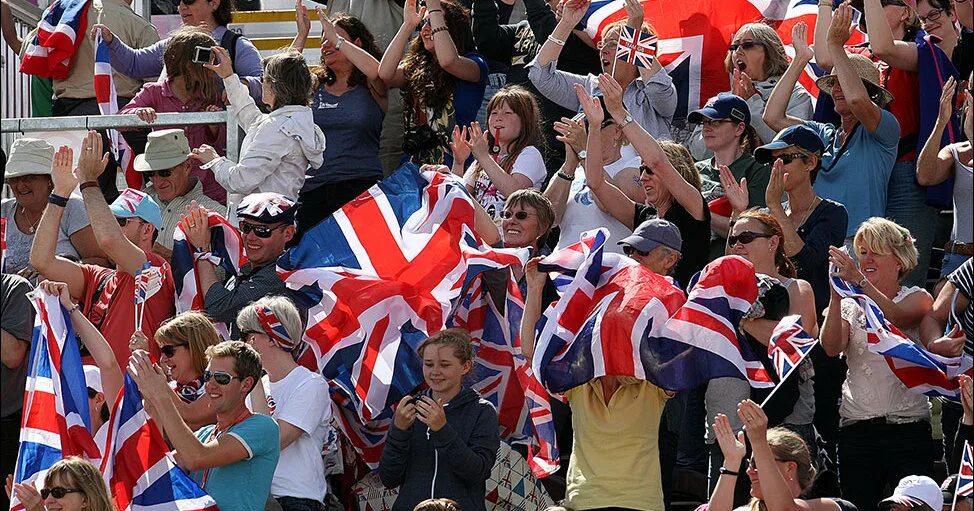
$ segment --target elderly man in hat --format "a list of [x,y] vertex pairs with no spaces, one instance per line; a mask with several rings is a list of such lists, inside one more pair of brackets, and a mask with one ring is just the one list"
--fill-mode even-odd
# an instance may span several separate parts
[[866,56],[847,54],[843,46],[850,36],[853,9],[846,2],[835,11],[828,33],[827,48],[834,61],[833,73],[820,78],[817,82],[820,91],[831,95],[842,122],[839,126],[794,118],[786,114],[787,103],[797,80],[814,54],[808,46],[805,25],[796,26],[795,34],[796,56],[770,96],[763,118],[770,127],[777,130],[803,123],[817,132],[826,143],[821,159],[822,167],[814,184],[814,191],[823,198],[833,200],[847,207],[849,219],[846,234],[848,246],[861,223],[871,217],[885,217],[887,202],[887,187],[897,155],[900,131],[898,120],[883,108],[894,99],[880,84],[880,72]]
[[[297,208],[295,200],[280,194],[271,192],[249,194],[241,201],[236,210],[242,242],[248,262],[242,267],[239,275],[231,276],[225,283],[221,283],[212,258],[200,257],[197,269],[201,293],[204,293],[204,310],[211,318],[231,325],[231,338],[236,339],[239,333],[235,321],[238,313],[243,307],[264,296],[277,295],[286,295],[288,291],[276,271],[276,261],[283,253],[287,244],[295,236],[295,215]],[[206,220],[208,211],[196,203],[187,208],[187,213],[181,221],[188,240],[200,255],[211,251],[211,236]]]
[[143,190],[162,208],[162,224],[154,250],[167,259],[171,259],[175,227],[186,211],[186,207],[194,201],[207,209],[220,211],[223,207],[204,194],[202,181],[192,175],[192,166],[189,159],[190,149],[184,130],[180,129],[168,129],[151,132],[148,136],[145,152],[135,158],[134,168],[150,181]]
[[[102,141],[97,132],[90,131],[83,143],[76,176],[72,169],[72,149],[61,147],[55,156],[52,176],[55,196],[66,197],[79,185],[96,240],[114,264],[114,269],[88,264],[81,264],[56,256],[56,243],[60,225],[65,214],[64,206],[52,201],[40,220],[30,257],[31,264],[49,280],[67,283],[72,298],[83,303],[82,312],[103,333],[111,347],[120,366],[126,366],[130,354],[129,341],[135,327],[135,307],[136,277],[148,263],[147,275],[155,276],[147,284],[148,295],[143,312],[142,332],[150,339],[162,321],[174,315],[175,288],[168,263],[151,249],[162,225],[162,217],[159,207],[152,198],[137,189],[125,189],[109,207],[96,181],[107,166],[108,156],[103,150]],[[155,356],[159,356],[158,346],[153,343],[150,347]]]
[[623,247],[624,253],[648,269],[661,276],[669,276],[681,257],[682,243],[682,236],[676,225],[664,219],[654,218],[644,222],[635,229],[632,234],[617,243]]

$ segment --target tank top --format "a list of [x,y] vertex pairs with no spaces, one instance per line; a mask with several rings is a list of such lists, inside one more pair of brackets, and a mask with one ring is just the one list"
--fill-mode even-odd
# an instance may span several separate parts
[[323,85],[315,91],[311,107],[315,122],[324,132],[326,140],[323,166],[309,172],[301,192],[308,192],[323,185],[356,179],[382,178],[382,168],[379,158],[379,140],[385,113],[364,84],[353,88],[338,96],[331,95]]
[[954,161],[953,212],[953,225],[950,240],[959,243],[969,243],[974,242],[974,176],[972,167],[961,162],[956,143],[948,146]]

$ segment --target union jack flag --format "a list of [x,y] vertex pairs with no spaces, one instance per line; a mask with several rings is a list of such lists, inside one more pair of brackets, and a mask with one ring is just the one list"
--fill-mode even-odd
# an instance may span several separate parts
[[[198,262],[196,248],[192,246],[180,224],[177,224],[174,233],[173,251],[171,261],[176,293],[176,312],[181,313],[190,310],[204,310],[204,295],[201,291],[197,268]],[[247,263],[240,234],[237,230],[227,219],[215,212],[209,211],[207,221],[211,234],[210,253],[209,260],[215,263],[225,271],[227,275],[238,275],[242,266]],[[229,339],[229,327],[223,323],[215,323],[216,328],[225,338]]]
[[406,165],[306,233],[299,244],[278,260],[278,272],[299,301],[309,307],[309,320],[304,339],[310,345],[298,362],[318,370],[350,400],[362,425],[383,416],[384,412],[422,383],[422,367],[415,349],[428,335],[442,330],[455,302],[480,270],[525,263],[528,250],[490,249],[474,232],[474,212],[471,199],[459,179],[434,171],[419,172],[414,165]]
[[157,293],[162,287],[165,276],[162,267],[152,266],[150,262],[146,260],[138,273],[135,277],[135,294],[134,298],[135,306],[135,330],[141,332],[145,307],[147,300]]
[[768,353],[777,374],[779,382],[784,381],[791,372],[803,362],[818,341],[805,331],[802,324],[800,315],[792,315],[782,319],[774,329],[768,347]]
[[215,501],[198,486],[174,461],[158,427],[145,411],[139,388],[126,372],[123,389],[116,401],[112,411],[105,455],[102,459],[101,470],[119,511],[139,510],[166,511],[214,511],[218,509]]
[[[77,455],[98,461],[101,454],[92,437],[86,386],[79,348],[67,311],[56,296],[36,291],[29,297],[36,312],[31,346],[18,453],[13,482],[22,484],[33,482],[41,488],[47,470],[56,462],[65,457]],[[11,501],[11,510],[25,509],[14,495]],[[14,388],[4,392],[16,392]]]
[[[910,391],[934,397],[945,397],[956,401],[960,399],[958,376],[963,373],[972,374],[972,358],[963,354],[957,357],[948,358],[933,354],[914,342],[895,326],[888,321],[879,306],[858,287],[833,275],[830,279],[832,288],[842,297],[853,299],[863,311],[866,333],[867,347],[871,352],[883,356],[892,372]],[[829,272],[834,272],[835,268],[831,267]]]
[[67,78],[71,69],[71,64],[86,36],[88,11],[91,3],[89,0],[55,0],[45,11],[40,21],[36,35],[26,42],[27,46],[21,62],[20,72],[46,78],[61,79]]
[[[118,111],[117,95],[110,60],[109,48],[102,38],[100,28],[95,35],[94,91],[102,115],[115,115]],[[123,170],[128,188],[140,189],[143,184],[142,175],[134,169],[134,155],[132,149],[117,130],[111,129],[108,132],[112,153]]]
[[658,41],[657,37],[647,33],[642,32],[638,32],[638,42],[636,39],[636,29],[627,26],[622,28],[619,41],[616,55],[616,59],[622,60],[639,67],[648,68],[652,67],[656,54]]
[[969,440],[965,440],[965,442],[959,474],[957,481],[957,487],[955,493],[956,497],[971,497],[974,493],[974,447]]

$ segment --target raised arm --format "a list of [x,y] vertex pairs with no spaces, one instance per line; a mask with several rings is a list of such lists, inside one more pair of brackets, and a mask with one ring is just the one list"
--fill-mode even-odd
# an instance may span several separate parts
[[[967,297],[960,293],[954,283],[948,280],[937,295],[932,307],[924,316],[920,324],[921,343],[931,352],[948,357],[956,357],[962,353],[966,336],[956,323],[946,335],[944,331],[951,313],[951,308],[956,306],[957,310],[966,310],[970,303]],[[956,305],[954,302],[956,294]]]
[[163,69],[163,55],[168,39],[164,39],[144,48],[134,49],[113,34],[107,26],[100,24],[92,25],[90,36],[93,38],[96,31],[101,30],[103,39],[108,47],[112,66],[113,69],[127,76],[134,78],[148,78],[160,75]]
[[486,59],[498,61],[509,60],[513,50],[514,42],[514,26],[510,25],[502,26],[499,17],[497,2],[493,0],[474,0],[472,7],[472,25],[474,41],[479,53]]
[[482,131],[479,122],[475,122],[470,125],[469,136],[464,142],[476,159],[481,170],[486,173],[491,182],[497,189],[500,194],[506,197],[518,190],[532,187],[531,179],[520,173],[507,173],[492,156],[487,143],[488,134]]
[[[880,0],[864,0],[864,15],[869,31],[869,45],[875,55],[892,67],[898,69],[917,72],[918,64],[918,55],[916,43],[907,41],[895,40],[886,18],[886,13]],[[910,9],[903,5],[902,8]]]
[[[774,87],[767,101],[762,119],[772,130],[779,131],[787,127],[802,123],[802,119],[789,116],[787,112],[792,93],[800,76],[813,57],[813,53],[807,42],[807,27],[804,22],[799,22],[794,27],[792,33],[792,39],[796,54],[779,81]],[[825,46],[820,43],[815,46]],[[818,19],[821,20],[821,12]],[[820,7],[820,11],[824,8]]]
[[323,10],[319,5],[316,9],[322,28],[322,37],[333,45],[339,51],[360,71],[367,77],[373,89],[379,89],[385,96],[386,86],[379,77],[379,61],[372,55],[352,41],[340,40],[335,25],[325,15]]
[[835,290],[830,288],[830,302],[827,309],[820,333],[820,342],[826,354],[831,357],[837,356],[844,351],[848,344],[850,333],[850,328],[849,324],[842,316],[842,299]]
[[708,511],[730,511],[734,508],[733,504],[735,487],[738,479],[745,476],[741,474],[742,461],[746,455],[746,449],[744,439],[744,432],[739,432],[735,435],[727,416],[723,414],[717,414],[714,419],[713,430],[724,459],[722,467],[726,472],[721,474],[718,479],[708,505]]
[[521,350],[529,366],[533,364],[533,359],[536,343],[536,325],[542,314],[542,299],[545,282],[547,276],[538,270],[538,264],[542,257],[536,257],[528,261],[524,268],[527,285],[525,300],[520,329]]
[[14,54],[19,55],[21,51],[22,41],[18,35],[11,11],[7,0],[0,1],[0,28],[2,28],[2,33],[4,41],[13,52]]
[[542,67],[546,66],[550,63],[557,60],[564,46],[565,42],[586,12],[591,0],[584,0],[574,5],[571,3],[565,3],[561,20],[559,20],[552,33],[547,37],[535,59],[535,64]]
[[949,77],[943,88],[939,106],[938,116],[932,132],[922,148],[917,161],[917,183],[923,186],[930,186],[941,183],[953,174],[954,164],[952,155],[948,147],[941,148],[942,135],[950,121],[950,116],[953,110],[953,100],[956,83],[953,77]]
[[852,6],[847,2],[841,5],[834,13],[828,36],[828,44],[833,58],[834,70],[840,84],[844,98],[856,119],[871,133],[875,133],[881,119],[881,108],[873,102],[862,80],[853,67],[850,59],[844,48],[844,43],[849,39],[852,25]]
[[[29,258],[30,265],[46,278],[67,283],[71,295],[76,299],[82,299],[84,290],[84,273],[80,264],[55,256],[60,223],[64,215],[64,208],[49,202],[42,215],[35,233]],[[72,171],[73,149],[62,145],[55,154],[52,167],[53,194],[65,198],[69,197],[77,185],[77,180]]]
[[290,46],[290,50],[301,52],[305,50],[310,30],[311,25],[309,12],[307,6],[300,0],[295,0],[295,7],[296,34]]
[[451,75],[459,79],[469,82],[478,82],[483,79],[480,66],[474,61],[459,54],[455,44],[447,28],[447,24],[440,0],[426,0],[436,59],[440,66]]
[[551,201],[555,214],[555,225],[560,224],[565,212],[572,182],[579,163],[578,152],[584,149],[587,144],[587,134],[583,123],[563,117],[560,121],[555,121],[553,127],[558,134],[555,138],[564,144],[565,148],[566,159],[557,173],[549,182],[544,194]]
[[813,35],[814,39],[814,57],[817,65],[827,72],[831,71],[833,67],[833,62],[829,47],[826,43],[828,36],[829,27],[832,19],[834,6],[832,0],[819,0],[818,5],[818,11]]
[[403,22],[384,53],[379,65],[378,74],[379,78],[392,88],[402,88],[406,83],[400,64],[407,44],[418,26],[422,21],[428,8],[424,6],[417,10],[417,0],[405,0],[403,8]]
[[840,248],[830,247],[830,260],[838,270],[836,276],[850,283],[866,282],[863,291],[866,295],[874,300],[889,321],[900,329],[906,329],[916,327],[921,321],[923,317],[931,308],[933,304],[933,298],[926,292],[915,292],[899,302],[895,302],[884,294],[865,278],[863,274],[849,255]]

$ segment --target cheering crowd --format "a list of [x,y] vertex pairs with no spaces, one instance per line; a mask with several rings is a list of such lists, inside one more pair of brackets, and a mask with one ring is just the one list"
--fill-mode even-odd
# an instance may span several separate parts
[[[297,2],[292,46],[263,59],[249,39],[228,29],[234,7],[230,0],[181,0],[182,27],[164,37],[119,0],[59,0],[61,6],[89,5],[69,68],[44,58],[44,34],[51,25],[75,23],[66,7],[21,41],[3,4],[3,35],[30,75],[33,116],[98,115],[96,51],[109,54],[120,114],[134,114],[151,126],[159,113],[228,111],[245,133],[235,162],[227,158],[226,124],[120,132],[136,155],[123,190],[115,182],[121,169],[107,133],[89,131],[79,148],[57,147],[26,132],[4,151],[2,298],[2,468],[8,497],[27,510],[116,510],[119,500],[99,471],[118,395],[134,384],[177,464],[223,510],[671,510],[972,511],[974,404],[970,367],[974,349],[973,0],[819,0],[814,25],[793,24],[788,52],[777,28],[760,21],[741,25],[727,44],[725,90],[679,118],[677,85],[655,56],[654,23],[638,0],[624,0],[624,16],[592,33],[583,29],[592,0],[374,0],[319,7],[320,63],[312,66],[303,57],[316,18]],[[738,350],[762,353],[756,367],[776,375],[766,388],[747,375],[721,375],[681,388],[660,363],[656,376],[605,371],[560,390],[539,373],[557,441],[552,467],[537,469],[534,446],[511,441],[498,404],[470,386],[486,334],[454,328],[426,332],[411,354],[422,373],[388,412],[387,429],[371,455],[350,437],[347,409],[308,345],[344,342],[345,331],[311,327],[322,319],[280,268],[290,256],[325,250],[377,187],[407,173],[427,184],[456,183],[471,204],[467,235],[497,250],[531,255],[482,277],[483,286],[507,288],[524,312],[508,334],[525,373],[553,363],[545,323],[568,291],[547,264],[599,231],[608,261],[622,261],[671,315],[688,301],[743,296],[733,285],[701,298],[699,289],[716,272],[744,268],[757,282],[757,294],[734,320],[720,318]],[[36,432],[23,427],[36,322],[32,291],[58,298],[81,350],[92,439],[103,453],[52,460],[42,482],[25,480],[17,461]],[[893,334],[948,373],[940,387],[873,348],[878,336]],[[577,366],[601,356],[605,339],[629,343],[631,325],[648,319],[600,315]],[[783,327],[794,324],[815,346],[787,373],[771,354]],[[358,389],[389,384],[355,367],[344,371]],[[387,351],[365,354],[395,373],[409,364]],[[397,20],[365,14],[387,3]],[[372,322],[348,304],[349,322]],[[388,229],[380,212],[367,229]]]

